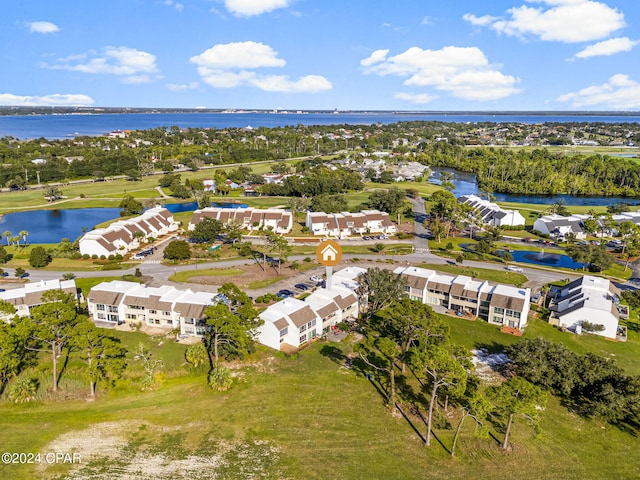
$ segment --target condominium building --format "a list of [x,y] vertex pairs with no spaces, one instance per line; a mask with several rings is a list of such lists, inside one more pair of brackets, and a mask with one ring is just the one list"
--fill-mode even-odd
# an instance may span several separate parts
[[117,221],[107,227],[93,230],[87,233],[80,239],[79,244],[80,253],[89,255],[106,256],[120,254],[124,255],[130,251],[140,247],[143,242],[168,234],[177,230],[179,226],[173,219],[173,214],[165,208],[157,206],[146,211],[142,215],[129,219]]
[[470,194],[458,198],[459,202],[470,206],[476,211],[484,224],[500,227],[506,226],[513,227],[525,225],[525,219],[518,210],[506,210],[496,204],[483,199],[475,195]]
[[43,303],[42,298],[44,292],[52,290],[61,291],[65,293],[70,294],[77,300],[79,299],[79,294],[74,280],[61,280],[56,279],[52,280],[43,280],[32,283],[28,283],[21,287],[0,292],[0,300],[5,301],[11,304],[15,307],[17,316],[25,317],[30,315],[30,309]]
[[293,226],[293,220],[292,213],[286,210],[275,208],[262,209],[252,208],[230,208],[208,207],[207,208],[196,210],[188,226],[188,230],[193,230],[198,223],[204,218],[210,218],[220,221],[223,225],[233,224],[237,224],[243,229],[251,231],[263,229],[268,229],[279,234],[286,234],[290,232]]
[[388,213],[382,212],[375,210],[365,210],[355,213],[344,212],[340,213],[307,212],[305,225],[310,230],[313,235],[341,238],[347,237],[353,235],[360,235],[370,233],[386,234],[391,235],[397,233],[397,227],[391,220]]
[[531,290],[527,288],[520,288],[503,285],[491,285],[488,281],[475,280],[470,277],[461,275],[455,276],[441,274],[434,271],[417,267],[398,267],[393,271],[407,283],[405,288],[409,298],[434,306],[441,306],[458,314],[481,318],[491,323],[521,330],[526,326],[529,309]]
[[112,281],[98,284],[91,289],[87,299],[87,307],[90,315],[94,321],[100,321],[115,324],[129,323],[134,324],[142,324],[170,329],[180,329],[180,335],[197,336],[203,336],[205,331],[205,320],[204,311],[207,307],[216,303],[215,294],[208,292],[200,292],[189,290],[179,290],[172,286],[148,287],[135,282],[121,281]]

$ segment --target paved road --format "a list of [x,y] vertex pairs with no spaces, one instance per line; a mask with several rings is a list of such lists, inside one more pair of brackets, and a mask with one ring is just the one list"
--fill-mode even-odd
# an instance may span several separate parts
[[430,235],[428,230],[424,226],[424,222],[428,217],[426,213],[425,200],[421,197],[417,199],[410,199],[413,206],[414,218],[414,247],[416,252],[421,253],[429,253],[429,248],[428,239]]

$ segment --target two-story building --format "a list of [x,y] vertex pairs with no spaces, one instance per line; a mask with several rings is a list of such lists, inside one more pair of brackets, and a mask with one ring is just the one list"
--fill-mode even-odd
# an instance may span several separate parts
[[214,219],[220,222],[224,225],[235,224],[248,231],[255,231],[263,229],[268,229],[279,234],[286,234],[290,232],[293,226],[293,219],[291,211],[275,208],[261,209],[246,207],[248,208],[230,208],[209,207],[196,210],[188,226],[188,230],[193,230],[200,221],[204,218],[209,218]]
[[339,238],[370,233],[374,233],[391,235],[397,233],[397,227],[391,220],[387,213],[374,210],[365,210],[355,213],[345,212],[339,213],[307,212],[305,224],[313,235]]
[[0,300],[6,301],[14,306],[16,310],[15,314],[21,317],[26,317],[30,315],[30,309],[44,303],[42,299],[44,292],[54,290],[63,292],[72,295],[76,301],[80,299],[80,295],[77,288],[74,280],[64,280],[54,279],[52,280],[43,280],[36,282],[26,284],[22,287],[8,290],[0,292]]

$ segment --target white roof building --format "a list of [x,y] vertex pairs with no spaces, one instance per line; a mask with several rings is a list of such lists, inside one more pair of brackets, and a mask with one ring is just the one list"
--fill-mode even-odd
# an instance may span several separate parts
[[518,210],[506,210],[496,204],[483,199],[475,195],[466,195],[458,198],[458,201],[475,208],[483,223],[495,226],[508,226],[512,227],[525,225],[525,219]]
[[619,313],[617,307],[621,293],[609,280],[599,277],[586,275],[561,288],[560,292],[551,307],[552,314],[549,320],[550,324],[566,328],[580,334],[582,330],[582,322],[587,322],[605,327],[603,331],[593,333],[609,338],[616,338],[619,320]]
[[52,290],[60,290],[64,292],[72,294],[78,300],[78,291],[74,280],[61,280],[55,279],[53,280],[43,280],[32,283],[27,283],[22,287],[14,289],[10,289],[0,293],[0,299],[12,304],[16,309],[16,315],[23,317],[28,316],[32,307],[42,304],[42,294],[47,291]]
[[139,248],[142,242],[150,238],[155,238],[176,231],[179,225],[174,221],[172,212],[163,207],[157,206],[134,218],[117,221],[105,228],[96,229],[86,233],[79,241],[80,254],[106,256],[119,254],[123,255],[134,249]]

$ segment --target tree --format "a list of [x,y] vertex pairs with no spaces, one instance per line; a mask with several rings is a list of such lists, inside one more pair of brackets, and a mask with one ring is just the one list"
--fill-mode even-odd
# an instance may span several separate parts
[[400,277],[389,270],[373,267],[358,276],[358,286],[355,291],[365,306],[366,310],[365,315],[368,319],[386,306],[396,300],[401,299],[407,295],[405,288],[406,282]]
[[163,253],[163,258],[175,261],[185,260],[191,258],[191,250],[190,246],[188,242],[184,240],[173,240],[166,246]]
[[199,243],[213,243],[223,231],[223,224],[219,221],[209,217],[203,217],[195,226],[195,228],[188,233],[190,239]]
[[404,205],[405,193],[397,187],[393,187],[387,190],[383,189],[376,190],[370,195],[367,204],[373,209],[382,211],[390,214],[391,215],[399,214]]
[[311,198],[310,209],[315,212],[336,213],[346,211],[348,210],[348,203],[346,197],[341,194],[332,195],[324,193]]
[[47,266],[51,262],[52,258],[45,248],[40,246],[37,246],[32,249],[29,256],[29,263],[31,267],[37,268],[41,268]]
[[140,341],[134,355],[134,360],[141,362],[145,373],[142,384],[143,384],[143,389],[151,389],[154,384],[154,377],[157,371],[164,366],[162,359],[155,359],[151,351]]
[[4,247],[5,246],[0,246],[0,263],[3,264],[7,262],[10,258],[10,256]]
[[465,390],[467,378],[467,374],[462,366],[452,355],[450,351],[441,346],[432,346],[427,348],[421,347],[412,350],[411,359],[411,364],[419,378],[424,379],[423,389],[429,394],[429,403],[427,417],[427,431],[425,437],[425,445],[430,446],[433,415],[439,389],[443,388],[447,388],[449,392],[457,393]]
[[224,227],[224,235],[227,240],[231,240],[234,246],[237,242],[242,241],[242,225],[236,222],[228,222]]
[[444,171],[440,171],[440,185],[446,190],[450,192],[452,192],[455,188],[455,186],[453,182],[454,176],[455,175],[451,172],[442,170]]
[[205,309],[204,314],[207,327],[205,335],[205,345],[210,356],[213,364],[217,364],[221,357],[232,358],[241,357],[253,350],[253,334],[259,323],[256,319],[245,320],[238,315],[231,312],[228,306],[223,303],[219,303]]
[[26,273],[25,269],[21,267],[16,267],[15,272],[15,277],[20,278],[22,278]]
[[510,432],[513,421],[516,416],[523,416],[531,421],[536,432],[539,433],[538,414],[538,408],[546,405],[546,394],[538,387],[519,376],[515,376],[498,386],[494,386],[489,388],[487,395],[494,405],[499,416],[506,420],[504,439],[502,445],[503,451],[508,449]]
[[126,195],[119,204],[120,212],[121,217],[127,216],[138,215],[144,212],[144,208],[141,202],[137,201],[134,197],[130,195]]
[[[30,319],[14,317],[10,323],[0,320],[0,390],[1,392],[8,381],[19,374],[26,368],[33,365],[37,362],[37,352],[32,349],[33,344],[32,337],[33,326]],[[12,304],[4,301],[0,301],[0,310],[5,315],[9,316],[15,313],[15,309]]]
[[286,206],[290,211],[291,209],[293,221],[295,221],[297,213],[306,210],[309,206],[310,202],[309,199],[300,197],[292,197],[287,199]]
[[268,246],[269,252],[275,252],[278,257],[278,275],[282,274],[281,273],[281,268],[282,262],[286,262],[293,249],[289,243],[286,237],[275,233],[271,231],[267,231],[268,233],[266,238]]
[[11,245],[10,244],[10,238],[12,234],[12,232],[7,230],[7,231],[4,232],[4,236],[7,242],[7,246]]
[[21,230],[19,233],[19,234],[23,241],[24,245],[26,245],[27,241],[27,237],[29,232],[25,230]]
[[61,198],[62,198],[62,193],[58,187],[53,185],[48,185],[44,188],[43,193],[43,195],[45,199],[46,199],[50,202],[52,202]]
[[179,181],[175,181],[170,185],[171,195],[176,198],[186,199],[191,197],[191,192],[187,189],[185,185],[181,184]]
[[60,290],[49,290],[42,293],[42,304],[31,308],[30,314],[35,326],[32,336],[38,343],[46,345],[46,349],[40,350],[51,353],[52,363],[52,389],[55,393],[58,389],[58,357],[62,354],[62,350],[68,343],[73,334],[73,330],[80,320],[76,308],[76,301],[73,295]]
[[106,330],[98,328],[89,319],[84,319],[75,326],[71,340],[71,344],[79,350],[81,357],[86,364],[89,380],[89,395],[95,397],[96,385],[101,379],[110,385],[121,376],[126,366],[125,358],[127,351],[121,344],[120,340],[107,334]]
[[359,352],[361,359],[368,365],[376,370],[385,372],[389,378],[389,383],[388,404],[391,409],[393,415],[397,414],[396,398],[395,363],[402,353],[395,342],[391,339],[386,337],[378,337],[375,341],[373,347],[369,347],[369,351],[367,357],[363,353]]
[[435,315],[431,307],[421,302],[407,298],[393,301],[387,308],[380,311],[378,315],[371,322],[373,328],[381,334],[394,340],[400,349],[403,356],[402,370],[404,374],[406,356],[412,347],[443,344],[447,342],[449,337],[449,329],[447,324],[443,322],[439,316]]
[[424,227],[428,229],[431,233],[431,235],[435,237],[438,243],[440,243],[443,235],[449,236],[448,235],[451,226],[449,222],[440,218],[439,216],[433,216],[424,222]]
[[208,358],[206,347],[201,343],[188,346],[185,352],[185,359],[193,368],[197,369],[205,364]]
[[491,410],[492,406],[490,402],[481,394],[477,392],[470,393],[470,395],[463,397],[463,403],[461,416],[457,426],[452,444],[451,453],[452,458],[455,454],[456,444],[464,422],[468,418],[473,419],[476,423],[476,427],[475,431],[476,435],[483,436],[487,436],[487,429],[485,424],[487,416]]

